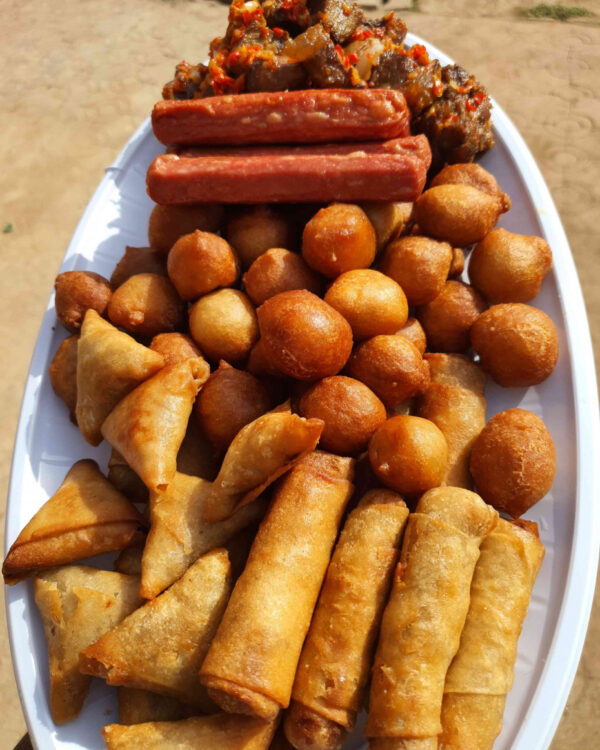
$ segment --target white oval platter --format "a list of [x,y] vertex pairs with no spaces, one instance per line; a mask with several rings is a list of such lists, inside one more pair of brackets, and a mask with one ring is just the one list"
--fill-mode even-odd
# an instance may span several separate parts
[[[513,232],[544,236],[553,248],[554,266],[534,304],[548,313],[555,322],[560,336],[560,356],[556,370],[544,384],[530,389],[505,389],[488,385],[488,418],[502,409],[521,406],[543,417],[557,447],[557,475],[551,493],[525,516],[539,524],[541,538],[547,550],[519,644],[514,686],[507,702],[503,731],[494,750],[545,750],[551,742],[572,684],[584,641],[594,590],[600,536],[598,448],[599,444],[598,403],[592,348],[582,295],[566,236],[546,185],[527,146],[505,113],[495,104],[492,120],[497,144],[479,163],[492,172],[512,199],[512,209],[501,218],[500,225]],[[52,294],[39,333],[27,379],[15,443],[6,519],[5,553],[25,523],[55,490],[74,461],[84,457],[93,457],[105,468],[109,452],[104,444],[95,450],[86,444],[52,390],[47,375],[49,364],[65,332],[56,321]],[[104,750],[100,727],[118,720],[115,692],[96,679],[79,719],[56,728],[48,709],[48,679],[46,646],[29,581],[6,589],[7,620],[15,674],[31,739],[37,750]],[[152,204],[145,191],[146,167],[161,150],[146,119],[107,172],[89,204],[68,247],[61,270],[92,270],[108,277],[127,245],[147,245],[147,223]],[[444,64],[453,62],[444,54],[414,35],[408,35],[407,44],[422,43]],[[366,748],[359,727],[344,747],[350,750]]]

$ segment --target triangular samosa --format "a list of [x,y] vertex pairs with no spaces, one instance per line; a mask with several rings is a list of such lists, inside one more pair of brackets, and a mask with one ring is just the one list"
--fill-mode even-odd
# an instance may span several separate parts
[[193,718],[175,722],[151,722],[129,726],[114,724],[104,726],[103,735],[108,750],[268,750],[278,723],[266,723],[253,717],[236,714],[219,713],[212,716]]
[[98,638],[140,605],[138,578],[84,566],[67,566],[44,572],[34,579],[34,591],[36,604],[41,614],[48,648],[50,680],[50,705],[53,718],[56,723],[63,723],[76,717],[81,709],[92,678],[79,672],[78,665],[80,651]]
[[5,583],[13,584],[39,570],[73,562],[110,551],[121,550],[137,540],[140,527],[146,525],[144,519],[128,500],[105,478],[94,461],[86,459],[74,464],[56,492],[40,509],[27,524],[11,547],[2,568]]
[[105,419],[121,399],[142,382],[157,372],[164,364],[164,358],[159,354],[140,344],[127,334],[119,330],[101,317],[94,310],[89,309],[85,316],[78,345],[77,360],[77,397],[76,414],[77,422],[85,439],[93,445],[97,445],[102,441],[101,426]]
[[211,483],[203,479],[176,472],[174,479],[163,493],[151,493],[150,506],[151,528],[144,549],[142,562],[141,595],[149,599],[153,598],[179,578],[198,557],[210,550],[224,545],[241,529],[263,516],[268,502],[262,499],[243,508],[226,520],[211,525],[205,521],[205,502]]
[[242,428],[230,444],[218,474],[212,485],[206,501],[206,520],[212,523],[228,518],[239,508],[254,500],[272,483],[305,455],[315,449],[325,423],[319,419],[305,419],[286,410],[277,409],[259,417]]
[[201,356],[165,367],[126,396],[113,410],[102,425],[102,435],[123,458],[149,489],[159,491],[165,488],[173,478],[177,467],[177,455],[187,429],[189,417],[198,391],[210,374],[209,366]]
[[207,712],[215,709],[198,677],[198,672],[216,631],[228,601],[231,588],[230,564],[226,550],[218,549],[205,554],[168,590],[133,613],[120,624],[82,652],[79,665],[81,672],[106,679],[107,684],[141,688],[170,695]]

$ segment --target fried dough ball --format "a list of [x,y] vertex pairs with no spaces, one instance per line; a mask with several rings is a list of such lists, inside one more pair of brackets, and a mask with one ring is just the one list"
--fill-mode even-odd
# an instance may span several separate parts
[[224,214],[223,207],[218,204],[194,204],[192,205],[171,205],[167,206],[156,205],[151,214],[148,229],[149,244],[152,248],[165,254],[169,252],[171,248],[180,237],[193,232],[197,229],[206,232],[217,232],[222,224]]
[[450,278],[457,278],[461,276],[464,270],[465,264],[465,255],[463,250],[459,248],[453,248],[453,252],[452,261],[450,269],[448,276]]
[[248,372],[233,368],[227,362],[221,361],[217,370],[211,375],[199,394],[194,406],[194,411],[205,434],[218,450],[225,451],[233,439],[244,426],[268,411],[271,407],[271,401],[268,392],[258,379]]
[[243,281],[247,294],[254,303],[259,306],[268,299],[279,293],[296,289],[305,289],[319,295],[322,290],[322,282],[321,277],[308,267],[300,255],[283,248],[271,248],[257,258],[243,276]]
[[111,289],[108,280],[96,273],[88,271],[69,271],[58,274],[55,281],[55,307],[57,318],[68,331],[76,334],[80,329],[87,309],[94,309],[100,316],[104,315],[111,297]]
[[320,440],[320,446],[325,450],[344,455],[355,455],[364,451],[371,436],[379,426],[385,422],[387,417],[385,407],[378,397],[363,383],[345,376],[334,376],[325,378],[314,385],[302,396],[299,405],[299,412],[303,417],[322,419],[325,424]]
[[404,325],[408,316],[408,306],[406,297],[401,287],[392,279],[380,272],[372,269],[357,269],[343,273],[337,277],[323,298],[350,323],[355,339],[364,339],[380,334],[392,334]]
[[429,369],[420,352],[407,338],[401,335],[378,335],[359,344],[350,357],[347,367],[348,374],[366,384],[383,402],[389,408],[394,408],[404,401],[424,391],[429,383]]
[[539,292],[543,279],[552,267],[552,252],[547,242],[540,237],[515,234],[500,228],[493,231],[477,244],[471,255],[469,263],[469,277],[471,282],[486,298],[490,303],[513,302],[526,302],[532,300]]
[[284,374],[300,380],[310,381],[337,374],[345,365],[352,350],[352,331],[350,325],[334,308],[312,293],[304,290],[293,290],[270,297],[257,311],[263,352],[269,365]]
[[152,340],[149,347],[152,350],[164,356],[165,365],[176,364],[191,358],[202,356],[201,352],[191,338],[183,333],[175,332],[158,334]]
[[414,211],[415,219],[423,232],[427,235],[460,247],[464,247],[479,241],[493,229],[503,209],[502,205],[498,198],[469,185],[461,184],[445,184],[427,189],[416,201]]
[[468,185],[478,189],[498,199],[503,213],[509,210],[511,206],[511,201],[509,196],[502,191],[495,178],[492,174],[479,165],[474,163],[449,164],[439,172],[430,183],[430,187],[434,187],[447,184],[457,184]]
[[168,275],[182,300],[193,300],[220,287],[227,287],[235,284],[239,275],[239,266],[237,256],[229,244],[216,234],[195,230],[194,232],[181,237],[175,242],[168,255],[167,265]]
[[410,316],[403,327],[396,332],[397,334],[406,338],[417,348],[421,355],[424,354],[427,346],[427,342],[425,333],[421,325],[417,319]]
[[285,216],[283,212],[269,205],[257,205],[250,207],[246,207],[233,214],[226,222],[225,236],[237,253],[244,269],[248,269],[257,258],[269,249],[274,248],[284,248],[293,249],[297,247],[298,242],[292,220]]
[[125,252],[115,268],[110,278],[110,285],[113,290],[119,287],[131,276],[143,273],[152,273],[164,276],[167,276],[166,259],[163,253],[157,251],[147,247],[136,247],[126,246]]
[[255,308],[246,295],[237,290],[227,288],[216,291],[202,297],[191,307],[189,316],[190,333],[206,357],[214,361],[225,360],[229,362],[236,362],[247,356],[259,337],[259,332]]
[[184,314],[184,306],[168,278],[150,273],[132,275],[113,293],[108,308],[109,319],[115,325],[135,335],[153,337],[159,333],[174,331],[183,327],[185,319]]
[[413,203],[405,202],[393,202],[375,201],[361,204],[361,207],[366,214],[369,220],[375,229],[377,250],[378,252],[401,233],[410,220],[413,209]]
[[385,485],[402,494],[415,495],[440,485],[445,475],[448,449],[446,440],[443,434],[433,422],[419,417],[399,415],[388,419],[373,435],[369,444],[369,459],[374,473]]
[[424,329],[429,347],[432,351],[462,353],[467,351],[470,345],[469,334],[471,327],[478,317],[487,307],[484,299],[477,291],[468,285],[456,280],[448,280],[440,294],[432,301],[422,306],[417,309],[417,316]]
[[528,305],[516,303],[494,305],[476,320],[471,329],[471,341],[474,349],[479,354],[482,366],[498,384],[507,387],[524,387],[536,385],[544,381],[553,371],[558,358],[558,335],[552,320],[543,311]]
[[309,266],[318,272],[330,278],[334,278],[347,271],[360,268],[368,268],[374,260],[376,251],[376,233],[365,212],[358,206],[353,204],[335,203],[320,210],[305,226],[302,241],[302,255]]
[[402,288],[410,305],[421,305],[431,301],[442,291],[451,267],[453,255],[452,247],[447,243],[420,236],[405,236],[391,243],[385,250],[380,266],[382,272],[397,282]]
[[486,502],[516,518],[520,516],[541,499],[551,489],[555,475],[555,449],[551,436],[542,420],[530,411],[518,408],[512,408],[497,414],[489,421],[473,445],[470,461],[470,470],[479,493]]
[[76,380],[78,336],[72,335],[62,341],[56,352],[49,368],[49,376],[52,387],[57,396],[63,401],[69,410],[71,418],[74,422],[75,409],[77,398],[77,378]]

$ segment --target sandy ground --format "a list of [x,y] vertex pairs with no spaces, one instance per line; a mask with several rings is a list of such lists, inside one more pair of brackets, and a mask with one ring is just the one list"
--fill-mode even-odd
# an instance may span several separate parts
[[[0,395],[4,425],[0,434],[0,496],[5,497],[13,441],[23,384],[36,335],[52,284],[71,234],[102,174],[150,109],[178,59],[203,59],[209,40],[224,29],[226,6],[206,0],[129,0],[126,4],[91,0],[20,0],[0,0],[0,66],[3,71],[0,88],[3,105],[0,186],[0,228],[12,223],[13,232],[0,234],[0,330],[4,353]],[[599,363],[600,341],[600,250],[596,208],[600,203],[598,142],[600,114],[600,29],[595,20],[577,23],[527,21],[515,13],[513,3],[422,0],[419,12],[406,12],[409,28],[443,49],[479,76],[520,129],[539,163],[562,216],[580,274]],[[565,713],[552,748],[558,750],[600,746],[600,610],[596,604],[584,654]],[[11,669],[4,621],[0,641],[0,701],[3,707],[0,747],[10,749],[26,731]],[[407,7],[412,3],[392,0],[386,7]],[[587,7],[600,11],[596,0]]]

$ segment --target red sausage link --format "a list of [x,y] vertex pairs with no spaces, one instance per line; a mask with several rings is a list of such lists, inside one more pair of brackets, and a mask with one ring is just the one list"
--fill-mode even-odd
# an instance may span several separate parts
[[403,94],[397,91],[382,89],[348,90],[339,89],[307,90],[229,95],[193,100],[169,100],[156,103],[152,115],[152,126],[157,139],[167,145],[205,144],[212,145],[267,143],[299,143],[374,140],[408,136],[410,115]]
[[386,141],[354,144],[340,144],[209,149],[194,149],[158,156],[150,166],[147,176],[148,195],[156,202],[162,204],[178,204],[207,202],[238,203],[357,201],[375,200],[396,201],[414,201],[423,190],[431,160],[429,144],[424,135]]

